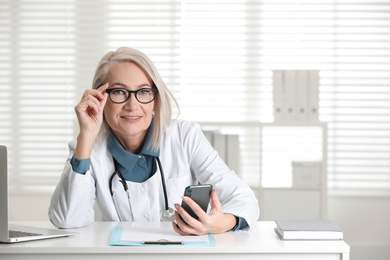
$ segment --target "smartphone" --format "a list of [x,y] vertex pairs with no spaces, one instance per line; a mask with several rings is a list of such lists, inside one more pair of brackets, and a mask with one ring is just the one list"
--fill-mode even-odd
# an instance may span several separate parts
[[[190,198],[195,201],[206,213],[207,211],[210,199],[210,194],[213,188],[213,186],[209,184],[203,184],[201,185],[191,185],[186,187],[184,192],[184,196],[192,197]],[[181,206],[187,211],[188,215],[189,214],[196,219],[198,219],[198,217],[188,205],[183,201]]]

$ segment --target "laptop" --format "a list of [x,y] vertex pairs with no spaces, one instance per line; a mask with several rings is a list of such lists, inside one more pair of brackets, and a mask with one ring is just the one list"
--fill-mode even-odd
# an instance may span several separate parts
[[8,215],[8,183],[7,160],[7,147],[0,144],[0,243],[13,243],[18,242],[38,240],[52,238],[63,237],[78,234],[74,232],[69,232],[61,230],[52,229],[48,229],[26,226],[22,226],[9,224]]

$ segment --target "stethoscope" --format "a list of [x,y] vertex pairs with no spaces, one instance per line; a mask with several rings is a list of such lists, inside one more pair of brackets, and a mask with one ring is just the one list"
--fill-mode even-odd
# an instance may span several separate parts
[[[124,219],[121,214],[117,203],[116,194],[113,190],[112,187],[113,178],[114,178],[116,174],[121,180],[121,182],[126,193],[128,198],[129,207],[130,211],[131,219],[134,220],[133,215],[133,213],[130,200],[130,194],[127,183],[123,176],[119,171],[115,170],[115,171],[111,176],[109,181],[109,185],[111,196],[113,200],[115,208],[118,214],[120,222],[121,221],[125,220]],[[167,193],[164,174],[162,166],[159,158],[157,156],[156,159],[158,166],[160,170],[162,182],[163,192],[164,197],[165,205],[164,209],[161,210],[160,215],[160,220],[163,221],[173,221],[175,218],[175,211],[170,207],[168,207],[168,202]]]

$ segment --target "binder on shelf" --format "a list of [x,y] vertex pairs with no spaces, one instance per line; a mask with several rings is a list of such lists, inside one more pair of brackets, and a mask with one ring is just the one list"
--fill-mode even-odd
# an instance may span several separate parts
[[309,93],[308,84],[309,86],[308,78],[309,80],[309,72],[307,71],[296,71],[295,74],[295,85],[296,91],[295,96],[296,94],[295,103],[295,119],[298,121],[308,121],[308,117]]
[[238,174],[239,172],[240,157],[239,140],[239,135],[233,134],[223,134],[218,131],[203,131],[204,134],[223,161],[227,164],[230,169],[234,171]]
[[294,121],[295,119],[296,98],[295,77],[295,71],[285,71],[284,74],[284,95],[285,113],[285,119],[288,121]]
[[282,71],[273,71],[273,98],[274,116],[274,120],[277,122],[286,120],[285,119],[285,107],[283,103],[284,92],[283,73]]
[[309,86],[309,114],[309,121],[315,122],[319,121],[319,71],[309,71],[309,80],[308,78]]
[[296,121],[303,122],[307,121],[318,122],[319,96],[319,70],[277,70],[273,72],[273,92],[274,114],[274,122],[282,122],[287,121],[292,122]]
[[221,158],[226,162],[227,162],[226,157],[226,146],[225,135],[224,135],[220,133],[214,133],[213,138],[214,143],[212,144],[214,148],[218,153]]
[[210,143],[211,144],[213,145],[213,137],[214,131],[211,131],[203,130],[203,133],[207,139]]
[[239,135],[238,135],[228,134],[230,135],[226,135],[227,148],[226,153],[226,161],[229,168],[234,171],[238,174],[240,173],[239,169],[240,155],[239,139]]

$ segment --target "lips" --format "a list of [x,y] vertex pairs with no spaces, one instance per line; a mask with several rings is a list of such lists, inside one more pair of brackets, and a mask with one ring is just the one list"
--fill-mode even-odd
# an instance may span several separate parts
[[121,116],[121,118],[133,120],[139,119],[141,117],[139,116]]

